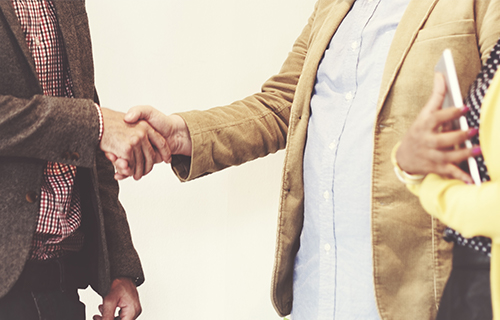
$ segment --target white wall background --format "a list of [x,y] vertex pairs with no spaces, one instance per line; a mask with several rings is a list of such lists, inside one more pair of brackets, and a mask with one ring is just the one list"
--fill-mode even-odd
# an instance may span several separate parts
[[[157,165],[151,174],[139,181],[128,180],[121,183],[121,200],[128,213],[134,242],[142,261],[147,281],[138,289],[144,311],[139,319],[212,320],[264,320],[279,319],[271,304],[270,293],[283,151],[262,159],[187,183],[180,184],[166,164]],[[93,39],[97,86],[102,106],[126,112],[133,105],[150,104],[167,114],[228,104],[260,90],[260,85],[270,76],[278,71],[313,9],[315,0],[212,0],[173,1],[169,0],[86,0]],[[90,290],[81,291],[82,299],[87,305],[87,320],[96,314],[101,299]]]

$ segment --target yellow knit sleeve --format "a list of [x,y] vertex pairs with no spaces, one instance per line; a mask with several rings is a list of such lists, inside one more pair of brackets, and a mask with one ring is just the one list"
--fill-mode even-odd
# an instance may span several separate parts
[[437,218],[445,224],[458,231],[465,237],[484,236],[491,238],[493,241],[500,240],[500,187],[498,182],[485,182],[480,186],[468,185],[459,180],[446,179],[434,174],[429,174],[423,181],[420,187],[419,194],[420,202],[426,211]]

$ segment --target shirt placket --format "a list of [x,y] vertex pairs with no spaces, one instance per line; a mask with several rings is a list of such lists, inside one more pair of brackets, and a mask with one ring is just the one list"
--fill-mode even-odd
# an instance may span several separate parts
[[343,97],[337,101],[341,108],[342,126],[342,130],[335,135],[333,135],[333,139],[329,146],[324,148],[333,152],[332,162],[333,166],[331,179],[328,181],[332,191],[331,201],[331,211],[332,222],[329,226],[333,232],[333,236],[335,243],[335,266],[334,270],[335,278],[335,287],[334,319],[342,319],[342,312],[338,313],[342,303],[341,292],[338,292],[338,269],[337,265],[339,257],[337,236],[338,232],[338,228],[343,228],[339,221],[339,214],[346,214],[346,212],[340,212],[336,205],[338,201],[335,189],[342,186],[336,186],[335,172],[343,168],[337,167],[336,154],[339,147],[342,143],[342,134],[347,121],[348,115],[355,101],[358,90],[358,64],[360,60],[363,30],[369,21],[375,10],[379,1],[369,0],[365,0],[360,4],[359,13],[355,22],[355,27],[351,28],[352,31],[346,40],[346,53],[343,61],[348,67],[345,69],[351,71],[343,74],[342,79],[342,86],[344,89]]
[[[44,186],[42,187],[40,209],[36,231],[38,235],[32,245],[33,252],[32,259],[44,259],[54,257],[60,249],[58,243],[73,233],[80,225],[81,217],[79,201],[72,201],[74,178],[76,171],[76,167],[58,163],[48,162],[44,174]],[[57,23],[51,2],[44,0],[40,1],[26,0],[22,1],[13,0],[13,4],[20,21],[29,48],[33,58],[38,76],[44,95],[55,96],[67,96],[72,97],[71,87],[65,88],[65,85],[71,86],[69,75],[64,72],[64,58],[58,33]]]

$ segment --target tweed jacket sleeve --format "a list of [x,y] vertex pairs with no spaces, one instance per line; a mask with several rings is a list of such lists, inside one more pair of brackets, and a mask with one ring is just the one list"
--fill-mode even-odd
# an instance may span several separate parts
[[[0,95],[0,157],[18,157],[58,162],[87,167],[92,166],[98,141],[98,115],[92,100],[94,96],[92,64],[82,67],[91,57],[90,52],[85,54],[85,50],[90,47],[90,37],[81,31],[81,45],[78,49],[66,48],[74,81],[75,93],[77,97],[90,99],[71,99],[44,96],[36,75],[34,63],[28,49],[19,23],[9,1],[1,1],[0,7]],[[87,23],[83,2],[73,5],[64,5],[72,12],[68,17],[61,15],[60,24],[66,23],[68,19],[77,18],[73,28],[81,27],[84,31]],[[77,152],[80,159],[76,161],[67,155]],[[64,36],[68,36],[68,31],[62,29]]]
[[119,186],[117,182],[114,178],[114,168],[101,151],[98,151],[96,160],[97,174],[99,182],[99,196],[103,213],[103,222],[106,242],[110,264],[109,265],[109,275],[111,280],[121,277],[127,277],[133,279],[136,285],[144,283],[144,275],[139,257],[132,243],[131,234],[125,210],[118,199]]
[[22,99],[7,95],[0,95],[0,108],[1,112],[0,121],[0,157],[19,157],[64,163],[87,167],[92,167],[95,156],[95,151],[98,146],[99,122],[96,108],[91,100],[49,97],[37,95],[30,99]]

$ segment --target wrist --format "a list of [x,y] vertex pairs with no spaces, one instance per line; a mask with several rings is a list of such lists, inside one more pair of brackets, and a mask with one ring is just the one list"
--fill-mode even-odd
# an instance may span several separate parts
[[172,125],[172,127],[175,128],[175,137],[177,148],[177,150],[173,151],[173,154],[183,155],[188,156],[192,156],[192,141],[189,129],[186,122],[180,115],[176,114],[169,115]]
[[394,170],[397,177],[400,181],[408,185],[413,185],[420,184],[423,180],[425,177],[425,175],[417,174],[412,174],[405,171],[401,168],[397,160],[397,153],[401,142],[398,142],[394,147],[391,153],[391,161],[394,167]]

